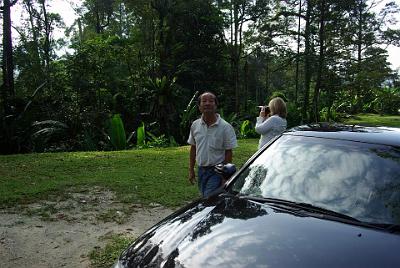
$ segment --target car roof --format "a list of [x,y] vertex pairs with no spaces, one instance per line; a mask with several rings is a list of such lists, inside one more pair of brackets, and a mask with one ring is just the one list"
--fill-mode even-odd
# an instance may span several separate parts
[[283,134],[287,135],[306,136],[333,139],[346,140],[362,142],[395,146],[400,146],[400,128],[388,127],[372,127],[356,125],[350,125],[326,123],[318,123],[306,125],[298,126],[290,129]]

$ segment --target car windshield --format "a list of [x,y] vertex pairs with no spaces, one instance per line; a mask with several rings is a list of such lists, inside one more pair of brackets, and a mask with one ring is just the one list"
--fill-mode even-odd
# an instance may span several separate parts
[[232,186],[233,191],[245,196],[267,198],[276,198],[294,202],[305,203],[344,214],[364,222],[379,224],[400,224],[400,148],[390,146],[321,138],[285,135],[275,142],[260,155],[241,173]]

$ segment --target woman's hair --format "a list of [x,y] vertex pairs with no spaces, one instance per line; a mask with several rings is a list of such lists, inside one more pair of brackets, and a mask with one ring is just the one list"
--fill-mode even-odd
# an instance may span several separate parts
[[286,118],[287,114],[287,111],[286,104],[283,99],[279,97],[275,97],[269,102],[269,106],[271,113],[271,115],[275,115],[276,114],[283,118]]

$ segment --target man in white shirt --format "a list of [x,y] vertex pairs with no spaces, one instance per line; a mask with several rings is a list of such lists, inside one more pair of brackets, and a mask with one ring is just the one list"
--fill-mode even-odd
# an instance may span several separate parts
[[231,150],[237,146],[236,135],[232,126],[216,113],[218,101],[215,95],[210,92],[206,92],[200,95],[198,102],[199,109],[202,114],[201,118],[194,121],[191,126],[188,142],[191,146],[190,150],[189,173],[189,179],[190,183],[194,184],[196,180],[195,171],[195,164],[197,161],[198,169],[198,187],[203,197],[207,197],[221,185],[223,179],[214,170],[214,166],[220,163],[231,163],[233,154]]

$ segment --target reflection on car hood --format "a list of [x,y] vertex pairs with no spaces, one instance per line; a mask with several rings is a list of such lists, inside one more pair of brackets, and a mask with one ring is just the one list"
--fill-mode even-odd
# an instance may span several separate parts
[[196,202],[173,214],[149,230],[133,243],[120,257],[120,263],[126,267],[252,267],[260,266],[273,267],[379,267],[383,266],[400,267],[400,255],[397,251],[400,247],[400,236],[380,231],[332,221],[323,220],[234,197],[218,197],[213,200]]

